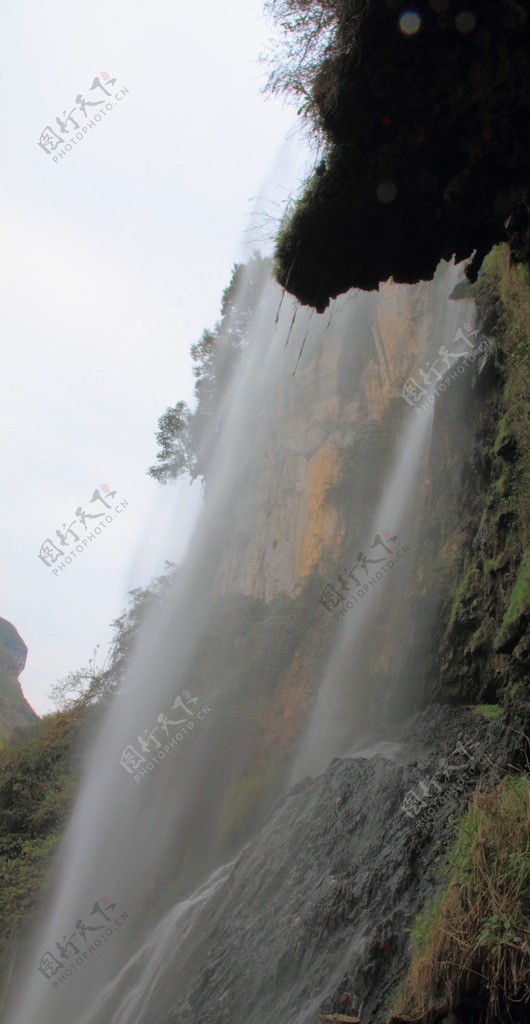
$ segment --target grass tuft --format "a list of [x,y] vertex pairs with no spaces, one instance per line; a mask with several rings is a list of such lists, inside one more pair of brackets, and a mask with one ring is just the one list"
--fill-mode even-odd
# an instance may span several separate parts
[[490,1024],[515,1003],[528,1003],[530,1016],[530,778],[526,775],[510,776],[489,792],[477,790],[469,809],[460,820],[456,839],[449,858],[447,883],[441,892],[419,915],[412,930],[414,950],[412,962],[395,1010],[407,1019],[422,1018],[427,1022],[440,1007],[455,1009],[465,994],[472,993],[483,1004],[485,1024]]

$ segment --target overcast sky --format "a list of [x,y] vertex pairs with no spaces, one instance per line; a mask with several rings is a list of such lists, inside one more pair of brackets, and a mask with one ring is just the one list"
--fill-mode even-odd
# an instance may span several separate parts
[[[21,682],[27,698],[40,714],[51,708],[47,695],[53,682],[86,663],[97,642],[104,653],[111,634],[109,624],[125,608],[127,592],[163,570],[164,558],[179,560],[200,502],[199,489],[184,482],[163,489],[145,474],[157,455],[154,436],[160,414],[179,399],[193,400],[190,346],[218,318],[220,299],[235,260],[247,256],[259,232],[245,233],[253,205],[274,214],[311,162],[292,110],[261,95],[265,70],[256,62],[271,33],[258,0],[207,0],[183,5],[179,0],[92,0],[73,4],[64,0],[3,0],[0,42],[0,102],[3,148],[0,212],[2,239],[0,282],[2,353],[1,404],[4,420],[1,471],[3,502],[1,615],[13,622],[30,649]],[[37,557],[46,538],[71,557],[48,566]],[[47,153],[38,143],[46,126],[56,133],[49,144],[58,147]],[[75,520],[81,552],[67,531]],[[82,541],[96,525],[102,531],[83,547]],[[76,509],[96,517],[79,523]],[[92,498],[96,489],[111,508]]]

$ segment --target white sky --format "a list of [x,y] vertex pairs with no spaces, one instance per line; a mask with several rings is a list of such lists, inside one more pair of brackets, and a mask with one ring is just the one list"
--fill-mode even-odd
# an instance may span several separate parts
[[[193,401],[190,346],[218,318],[220,299],[235,260],[247,257],[243,236],[255,195],[271,197],[271,204],[257,203],[271,213],[300,179],[310,159],[295,126],[294,112],[260,95],[265,73],[256,61],[272,31],[262,17],[260,0],[203,0],[198,4],[164,0],[46,0],[4,0],[0,22],[0,114],[3,148],[0,188],[0,317],[2,345],[1,406],[4,419],[0,469],[3,497],[1,616],[13,622],[30,649],[21,682],[27,698],[40,714],[49,709],[49,686],[71,670],[86,664],[96,643],[108,644],[111,622],[125,608],[127,592],[162,571],[164,558],[179,559],[199,503],[195,488],[184,482],[163,489],[145,474],[156,455],[155,431],[160,414],[179,399]],[[104,509],[88,501],[99,484],[106,484],[130,505],[57,576],[37,558],[43,540],[74,520],[78,505],[92,515]],[[105,97],[89,86],[102,71],[118,80],[108,91],[129,90],[115,106],[57,163],[37,145],[42,129],[73,109],[79,93],[92,102]],[[88,123],[77,109],[78,124]]]

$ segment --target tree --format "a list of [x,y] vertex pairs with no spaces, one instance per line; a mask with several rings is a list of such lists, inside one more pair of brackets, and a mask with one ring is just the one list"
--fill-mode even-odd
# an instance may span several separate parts
[[159,450],[156,457],[159,464],[151,467],[147,472],[155,479],[164,483],[171,479],[175,479],[187,472],[194,478],[196,466],[196,457],[190,425],[191,414],[188,406],[184,401],[180,401],[173,407],[168,407],[159,420],[159,429],[156,435],[156,440],[159,446]]
[[262,59],[271,69],[265,88],[266,93],[284,95],[298,103],[298,113],[306,120],[312,137],[321,143],[325,135],[323,125],[324,115],[332,110],[335,104],[339,80],[337,73],[340,58],[352,52],[360,19],[366,5],[366,0],[265,0],[265,12],[282,32],[282,40],[273,42]]
[[171,561],[165,561],[166,572],[157,577],[145,588],[139,587],[129,592],[129,606],[120,616],[111,623],[114,633],[110,646],[108,675],[112,681],[115,691],[122,684],[128,664],[132,654],[133,646],[148,611],[157,606],[161,607],[178,572],[178,568]]
[[147,614],[153,607],[162,605],[178,572],[178,568],[171,561],[165,561],[166,572],[157,577],[146,587],[135,588],[128,593],[129,603],[125,611],[110,624],[114,632],[110,645],[106,663],[99,669],[97,665],[97,654],[100,645],[96,646],[87,667],[72,671],[51,687],[50,696],[52,702],[61,709],[67,710],[80,709],[103,702],[118,693],[123,683],[128,664],[132,655],[134,643]]
[[52,686],[49,695],[55,706],[63,710],[71,710],[76,708],[89,706],[100,698],[105,687],[104,683],[105,671],[97,669],[97,652],[100,645],[96,645],[88,666],[72,671]]
[[198,477],[206,478],[209,463],[222,429],[222,401],[236,367],[249,345],[249,327],[257,306],[265,280],[270,276],[270,260],[255,252],[247,263],[234,265],[230,282],[222,294],[221,317],[212,330],[205,329],[201,337],[190,349],[196,381],[194,390],[197,404],[193,413],[184,401],[178,401],[174,407],[168,407],[159,420],[157,464],[148,470],[148,474],[163,484],[188,473],[192,480]]

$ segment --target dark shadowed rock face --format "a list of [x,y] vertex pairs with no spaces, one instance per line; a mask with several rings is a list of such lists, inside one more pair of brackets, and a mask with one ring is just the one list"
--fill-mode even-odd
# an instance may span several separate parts
[[477,250],[469,276],[474,280],[480,263],[493,244],[510,236],[515,251],[528,251],[528,206],[526,190],[530,165],[529,101],[530,83],[528,2],[485,0],[463,4],[456,0],[437,4],[424,0],[414,3],[416,30],[407,32],[402,20],[407,7],[399,0],[358,5],[363,13],[354,31],[346,26],[336,54],[328,58],[314,87],[313,98],[327,141],[326,155],[279,234],[276,250],[276,278],[302,302],[323,311],[331,298],[351,287],[370,290],[389,278],[410,284],[431,278],[440,259],[467,259]]
[[38,717],[24,697],[18,677],[25,667],[28,649],[14,626],[7,620],[0,618],[0,744],[14,734],[16,730],[38,721]]
[[[347,995],[350,1011],[360,1010],[362,1024],[373,1024],[386,1018],[385,1003],[406,968],[408,947],[407,929],[424,902],[431,896],[440,873],[444,847],[452,834],[449,819],[461,813],[479,772],[485,723],[468,711],[435,706],[406,723],[397,742],[379,742],[347,759],[335,759],[322,776],[300,782],[280,801],[265,827],[239,858],[226,881],[205,906],[189,936],[185,953],[170,968],[156,995],[157,1018],[163,1024],[315,1024],[320,1012],[343,1010]],[[403,808],[403,800],[409,800],[409,815]]]
[[25,666],[27,657],[28,649],[15,627],[7,620],[0,618],[0,643],[4,645],[13,657],[18,676],[22,672]]

